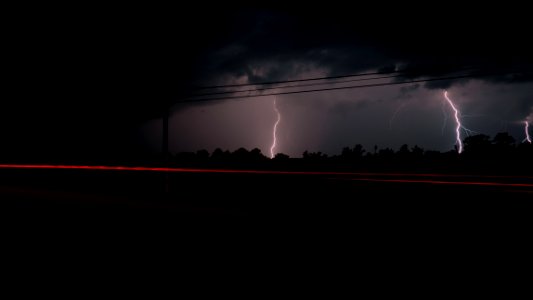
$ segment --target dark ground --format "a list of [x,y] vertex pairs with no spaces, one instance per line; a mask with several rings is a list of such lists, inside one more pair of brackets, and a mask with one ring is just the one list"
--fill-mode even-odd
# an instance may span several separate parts
[[[90,270],[114,282],[114,274],[131,275],[142,281],[154,274],[169,279],[158,270],[164,269],[173,274],[182,274],[190,281],[203,283],[207,275],[216,283],[237,269],[245,280],[255,282],[249,274],[270,274],[279,280],[296,280],[291,274],[323,282],[325,276],[343,284],[354,284],[349,274],[363,276],[355,281],[368,289],[383,292],[383,283],[387,283],[387,290],[422,292],[422,288],[432,289],[434,294],[464,286],[472,287],[473,282],[501,281],[501,276],[510,278],[515,267],[523,269],[529,260],[533,205],[533,188],[448,185],[353,181],[361,176],[317,175],[281,175],[188,173],[170,174],[146,172],[68,170],[0,170],[0,187],[3,257],[26,279],[27,271],[43,264],[37,280],[49,276],[47,270],[57,270],[59,263],[65,274],[86,274]],[[531,182],[531,179],[499,178],[467,178],[471,181]],[[466,180],[462,177],[439,177],[438,180]],[[169,183],[169,193],[163,192],[166,175]],[[374,178],[385,179],[391,176],[365,175]],[[115,273],[107,273],[108,268],[115,268]]]
[[[498,227],[498,222],[505,226],[516,222],[517,227],[526,225],[533,210],[533,187],[460,185],[422,183],[380,182],[358,181],[362,179],[388,179],[466,182],[530,183],[533,179],[525,177],[431,176],[387,175],[383,174],[363,175],[310,175],[218,173],[172,173],[82,170],[0,170],[0,192],[4,212],[26,218],[36,218],[40,222],[48,220],[61,220],[91,223],[101,221],[121,220],[132,222],[152,218],[170,225],[184,221],[243,220],[261,220],[266,223],[279,219],[286,221],[297,220],[314,224],[327,220],[332,221],[341,220],[371,228],[391,226],[412,226],[421,230],[429,225],[436,228],[457,227],[463,225],[477,227]],[[164,192],[168,180],[168,192]]]

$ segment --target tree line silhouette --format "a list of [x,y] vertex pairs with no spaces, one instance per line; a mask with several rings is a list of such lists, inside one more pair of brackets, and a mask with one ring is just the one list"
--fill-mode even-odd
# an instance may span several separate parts
[[366,149],[360,144],[342,148],[339,155],[330,155],[320,152],[304,151],[301,157],[290,157],[283,153],[277,153],[273,159],[264,155],[258,147],[251,150],[240,148],[232,152],[218,148],[211,153],[205,149],[194,152],[182,152],[170,155],[136,152],[134,148],[127,151],[113,151],[113,149],[101,149],[97,151],[86,149],[58,153],[37,151],[13,153],[5,153],[0,147],[0,163],[24,163],[79,164],[96,165],[100,164],[115,165],[134,165],[184,167],[283,170],[364,171],[407,171],[430,172],[458,172],[462,171],[492,173],[516,173],[531,174],[533,169],[533,145],[526,142],[517,142],[509,133],[498,133],[494,138],[481,134],[470,136],[464,139],[464,151],[459,155],[455,149],[444,152],[426,150],[418,146],[403,145],[397,150],[375,146],[371,149]]
[[240,148],[232,152],[218,148],[210,154],[207,150],[200,150],[196,152],[181,152],[171,158],[171,164],[177,166],[222,167],[271,169],[320,169],[327,170],[392,171],[396,170],[407,171],[438,171],[442,172],[475,171],[495,173],[512,171],[516,173],[531,173],[533,165],[533,145],[526,142],[518,143],[509,133],[498,133],[494,138],[481,134],[466,137],[463,142],[464,150],[461,154],[457,154],[457,149],[444,152],[426,150],[416,145],[411,147],[405,143],[397,150],[375,146],[369,152],[360,144],[350,147],[344,147],[339,155],[329,156],[325,153],[304,151],[301,158],[292,158],[282,153],[277,153],[273,159],[266,156],[257,148],[250,150]]

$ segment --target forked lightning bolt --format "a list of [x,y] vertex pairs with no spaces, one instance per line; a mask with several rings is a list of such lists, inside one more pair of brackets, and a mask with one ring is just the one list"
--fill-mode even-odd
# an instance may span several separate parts
[[458,149],[458,153],[461,154],[463,150],[463,145],[462,143],[460,129],[463,128],[459,118],[460,114],[459,112],[452,101],[448,96],[446,91],[445,90],[444,95],[444,96],[451,107],[453,109],[456,122],[456,138]]
[[529,134],[529,123],[528,121],[524,121],[525,125],[525,133],[526,137],[523,142],[527,142],[526,141],[531,144],[532,142],[531,138]]
[[273,104],[275,112],[277,113],[277,120],[275,124],[274,123],[273,134],[273,142],[271,148],[270,147],[271,158],[274,158],[275,154],[274,149],[276,148],[277,142],[277,127],[281,119],[281,116],[276,103],[276,98],[274,98]]

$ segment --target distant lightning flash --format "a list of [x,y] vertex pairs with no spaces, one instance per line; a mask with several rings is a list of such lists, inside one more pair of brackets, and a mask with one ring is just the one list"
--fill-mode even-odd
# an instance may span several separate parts
[[277,120],[274,126],[273,131],[273,142],[271,148],[270,147],[271,158],[274,158],[275,153],[274,150],[276,148],[277,140],[277,127],[281,119],[281,116],[276,103],[276,98],[274,98],[273,104],[275,112],[277,113]]
[[396,117],[404,106],[406,105],[406,103],[402,103],[394,112],[392,116],[389,121],[389,130],[392,129],[392,124],[394,121]]
[[463,151],[463,146],[461,138],[460,129],[463,128],[462,124],[461,124],[459,116],[459,112],[453,103],[449,98],[447,94],[447,91],[444,91],[444,96],[454,111],[454,114],[457,126],[456,127],[456,139],[458,147],[458,152],[460,155]]
[[529,125],[528,121],[524,121],[525,125],[525,133],[526,137],[523,142],[527,142],[526,141],[531,144],[532,142],[532,141],[529,134]]

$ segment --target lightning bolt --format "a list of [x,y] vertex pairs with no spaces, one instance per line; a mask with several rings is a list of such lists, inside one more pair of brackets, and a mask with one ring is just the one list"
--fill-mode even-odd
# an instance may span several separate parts
[[451,107],[453,109],[456,122],[456,139],[458,147],[458,152],[460,155],[463,151],[463,145],[462,143],[460,129],[464,127],[462,125],[459,117],[460,113],[459,112],[452,101],[448,96],[446,91],[445,90],[444,95],[444,96]]
[[276,137],[277,131],[277,127],[281,119],[281,116],[276,103],[276,98],[274,98],[273,105],[274,109],[277,114],[277,120],[275,124],[274,123],[273,134],[273,142],[271,148],[270,147],[271,158],[274,158],[275,153],[274,150],[276,148],[277,142],[277,135]]
[[528,121],[524,121],[525,127],[525,133],[526,137],[523,141],[523,142],[527,142],[526,141],[531,144],[532,142],[532,141],[529,134],[529,125]]
[[402,103],[394,112],[390,120],[389,121],[389,130],[393,129],[392,128],[392,124],[394,121],[396,117],[404,106],[406,105],[406,103]]

